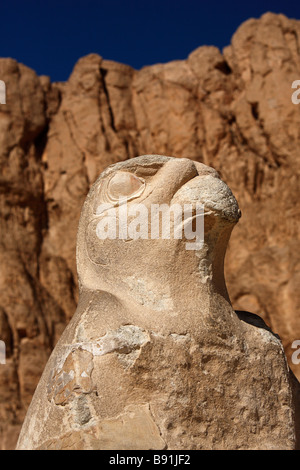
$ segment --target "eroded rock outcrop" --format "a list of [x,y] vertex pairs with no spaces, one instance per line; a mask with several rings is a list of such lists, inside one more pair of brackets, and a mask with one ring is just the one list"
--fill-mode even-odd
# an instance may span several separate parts
[[281,338],[291,367],[300,378],[299,366],[291,362],[293,340],[300,339],[299,304],[299,172],[300,108],[291,102],[292,82],[300,78],[300,23],[280,15],[267,14],[258,20],[251,19],[244,23],[233,36],[231,45],[221,53],[216,47],[202,47],[191,53],[187,60],[146,67],[138,72],[127,66],[104,60],[96,55],[90,55],[78,61],[68,82],[52,84],[47,77],[39,77],[29,68],[10,59],[0,59],[0,79],[7,83],[6,105],[0,105],[1,280],[0,337],[7,345],[7,364],[0,367],[0,439],[2,448],[13,448],[25,413],[49,355],[75,310],[78,299],[75,260],[75,238],[81,207],[92,183],[108,164],[147,153],[190,158],[215,167],[237,197],[244,216],[232,235],[226,261],[226,277],[231,299],[236,309],[251,311],[261,316]]

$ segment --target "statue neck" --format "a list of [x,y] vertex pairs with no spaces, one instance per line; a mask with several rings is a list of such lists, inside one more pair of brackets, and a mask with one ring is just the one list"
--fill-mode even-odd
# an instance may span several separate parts
[[108,283],[92,294],[94,301],[99,304],[104,295],[114,297],[122,307],[122,317],[126,323],[137,324],[154,331],[159,324],[160,331],[175,332],[194,331],[206,321],[211,327],[213,324],[220,325],[233,313],[224,278],[224,256],[232,227],[227,227],[218,234],[210,232],[201,250],[193,251],[179,250],[169,258],[162,258],[165,264],[159,269],[159,257],[150,259],[145,257],[145,264],[135,265],[131,274],[127,272],[113,283],[110,278]]

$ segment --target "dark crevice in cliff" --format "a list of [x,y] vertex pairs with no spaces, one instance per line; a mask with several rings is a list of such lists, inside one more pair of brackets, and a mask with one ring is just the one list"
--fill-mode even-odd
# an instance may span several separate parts
[[233,72],[232,71],[230,67],[226,61],[225,60],[215,65],[215,69],[219,70],[221,72],[225,75],[229,75]]
[[116,131],[113,112],[111,107],[109,94],[107,88],[105,80],[105,77],[107,73],[107,70],[102,68],[100,68],[100,72],[103,89],[104,92],[106,97],[109,113],[110,114],[111,126],[114,132],[116,132]]
[[251,106],[251,112],[254,119],[257,120],[259,119],[258,108],[258,103],[256,102],[257,103],[252,103]]
[[35,153],[35,157],[37,161],[42,163],[40,168],[41,176],[41,191],[38,196],[33,203],[33,208],[35,216],[35,221],[34,223],[37,236],[36,256],[37,256],[37,274],[38,280],[40,276],[39,273],[40,256],[42,248],[43,241],[45,234],[49,227],[49,219],[47,203],[45,198],[44,181],[43,169],[47,169],[47,166],[42,162],[42,158],[46,147],[48,138],[49,124],[47,124],[42,131],[36,138],[34,141]]

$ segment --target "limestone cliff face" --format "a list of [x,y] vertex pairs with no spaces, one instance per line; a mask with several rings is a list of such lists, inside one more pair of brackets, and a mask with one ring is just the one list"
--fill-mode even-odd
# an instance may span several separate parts
[[0,439],[2,448],[14,447],[22,420],[49,355],[74,311],[78,300],[75,261],[76,232],[82,204],[91,185],[106,165],[144,154],[158,154],[192,158],[215,168],[237,197],[243,215],[232,236],[226,262],[226,277],[232,303],[236,310],[247,310],[262,316],[268,325],[281,337],[291,368],[300,378],[300,367],[291,363],[292,342],[300,338],[299,306],[300,262],[299,237],[300,107],[291,102],[293,80],[300,79],[300,21],[269,13],[258,20],[252,19],[245,22],[233,36],[231,44],[222,53],[215,47],[199,47],[186,60],[146,67],[137,72],[128,66],[105,60],[95,54],[79,59],[67,83],[51,83],[47,77],[39,77],[27,67],[11,59],[0,59],[0,79],[5,81],[7,88],[6,105],[0,105],[0,267],[0,337],[7,345],[7,364],[0,366]]

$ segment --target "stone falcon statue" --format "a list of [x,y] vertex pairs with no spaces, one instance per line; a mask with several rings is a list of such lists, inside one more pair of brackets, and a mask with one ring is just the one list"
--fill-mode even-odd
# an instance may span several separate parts
[[[224,258],[230,234],[241,214],[232,192],[214,169],[193,160],[152,155],[146,155],[112,165],[103,172],[91,188],[84,204],[79,224],[77,244],[77,264],[80,292],[78,308],[53,351],[34,395],[20,434],[17,449],[97,449],[101,450],[168,449],[296,449],[296,404],[289,371],[281,342],[258,317],[246,312],[235,312],[230,302],[224,278]],[[202,243],[187,250],[187,239],[171,233],[170,237],[151,237],[151,222],[143,237],[125,235],[120,213],[111,209],[121,209],[125,202],[129,214],[133,204],[138,204],[149,212],[158,205],[203,206],[204,229]],[[104,219],[115,236],[100,237]],[[112,226],[116,219],[122,230],[117,233]],[[196,216],[193,211],[189,223],[195,222]],[[172,218],[172,228],[178,219]]]

